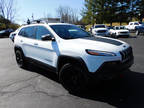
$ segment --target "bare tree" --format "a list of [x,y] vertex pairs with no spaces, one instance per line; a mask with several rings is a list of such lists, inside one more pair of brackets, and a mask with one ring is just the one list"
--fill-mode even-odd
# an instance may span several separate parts
[[63,22],[68,23],[76,23],[78,20],[78,16],[76,10],[73,9],[69,7],[65,7],[59,6],[57,10],[57,13],[59,17],[60,17]]
[[48,18],[52,18],[51,14],[46,12],[44,12],[44,14],[43,19],[47,22],[48,22]]
[[50,13],[44,12],[44,16],[42,17],[47,18],[52,18],[52,15]]
[[15,4],[15,0],[0,0],[0,12],[1,16],[5,17],[4,18],[9,20],[12,21],[14,20],[16,12]]

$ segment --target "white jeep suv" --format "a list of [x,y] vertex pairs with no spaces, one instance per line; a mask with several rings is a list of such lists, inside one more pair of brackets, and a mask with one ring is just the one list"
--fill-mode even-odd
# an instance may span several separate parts
[[17,33],[15,37],[15,41],[14,42],[15,46],[14,48],[17,62],[19,67],[24,68],[27,64],[27,63],[31,61],[39,66],[45,67],[45,68],[53,71],[57,73],[59,77],[60,81],[64,87],[70,91],[80,91],[92,81],[97,81],[110,79],[120,74],[124,70],[129,68],[133,63],[133,57],[132,48],[128,44],[124,42],[119,40],[102,37],[95,37],[90,34],[82,29],[74,25],[62,23],[50,23],[48,24],[32,24],[21,27]]
[[120,37],[129,37],[130,35],[129,30],[128,30],[123,26],[114,26],[116,27],[112,27],[114,28],[109,30],[111,31],[109,31],[111,35],[111,37],[117,38]]
[[106,26],[102,24],[98,25],[95,25],[93,29],[92,30],[92,34],[96,36],[104,36],[109,37],[110,36],[109,31],[107,27],[108,26]]

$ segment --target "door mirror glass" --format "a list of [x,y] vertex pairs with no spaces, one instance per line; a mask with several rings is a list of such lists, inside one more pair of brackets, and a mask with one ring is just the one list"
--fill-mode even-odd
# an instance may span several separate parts
[[51,41],[49,40],[54,41],[55,39],[49,34],[45,35],[44,34],[41,38],[41,40],[46,41]]

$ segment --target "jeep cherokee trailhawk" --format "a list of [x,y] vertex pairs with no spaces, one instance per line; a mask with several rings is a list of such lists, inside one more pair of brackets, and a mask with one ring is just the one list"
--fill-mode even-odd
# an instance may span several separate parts
[[24,68],[27,64],[27,63],[31,61],[39,66],[42,66],[46,68],[56,72],[59,76],[59,80],[66,89],[74,91],[78,91],[82,89],[90,82],[96,80],[105,80],[110,79],[120,74],[124,70],[129,68],[133,63],[133,56],[132,47],[126,43],[122,41],[105,37],[101,37],[99,36],[95,37],[90,34],[82,29],[74,25],[71,24],[59,23],[39,24],[33,24],[22,26],[17,33],[15,37],[15,41],[14,42],[15,46],[14,48],[17,62],[19,67]]

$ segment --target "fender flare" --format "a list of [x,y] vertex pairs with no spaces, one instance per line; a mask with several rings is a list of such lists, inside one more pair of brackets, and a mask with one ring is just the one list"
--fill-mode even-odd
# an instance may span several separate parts
[[18,50],[22,51],[22,52],[24,56],[24,53],[21,47],[17,45],[14,46],[14,51]]
[[68,62],[72,62],[77,63],[82,67],[80,68],[86,69],[84,70],[88,72],[88,70],[87,66],[84,61],[81,57],[75,57],[63,55],[61,55],[58,57],[57,64],[57,72],[59,73],[60,70],[62,65],[63,65]]

